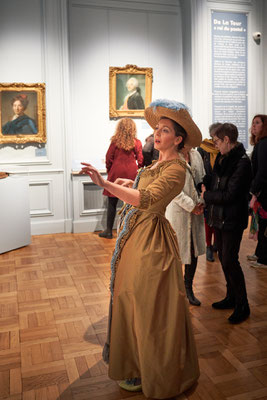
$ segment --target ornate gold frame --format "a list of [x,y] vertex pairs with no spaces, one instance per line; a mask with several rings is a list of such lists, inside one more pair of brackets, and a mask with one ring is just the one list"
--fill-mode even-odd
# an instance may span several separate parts
[[109,70],[109,114],[110,118],[115,118],[127,116],[132,117],[144,117],[144,110],[136,109],[129,110],[125,110],[117,109],[117,96],[117,74],[136,75],[144,75],[145,79],[145,97],[144,102],[146,107],[150,104],[152,96],[152,85],[153,75],[152,68],[140,68],[135,65],[128,64],[124,67],[110,67]]
[[[0,144],[8,144],[15,143],[13,144],[38,143],[46,143],[46,120],[45,97],[45,84],[43,83],[23,84],[25,83],[0,83]],[[37,103],[36,108],[37,106],[36,115],[37,133],[24,134],[3,134],[2,130],[3,122],[3,113],[2,115],[3,107],[2,109],[3,92],[14,92],[14,95],[20,92],[27,92],[36,93]]]

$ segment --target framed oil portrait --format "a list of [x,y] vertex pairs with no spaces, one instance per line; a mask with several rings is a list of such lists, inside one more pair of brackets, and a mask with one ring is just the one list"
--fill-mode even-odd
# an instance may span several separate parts
[[110,101],[109,114],[110,118],[125,117],[125,116],[134,117],[144,117],[144,109],[150,104],[152,95],[152,85],[153,75],[152,68],[140,68],[135,65],[129,65],[129,64],[124,67],[109,67],[109,87],[110,91],[109,96]]
[[46,143],[46,120],[45,97],[45,83],[39,83],[27,84],[21,83],[0,83],[0,144],[13,144],[40,143]]

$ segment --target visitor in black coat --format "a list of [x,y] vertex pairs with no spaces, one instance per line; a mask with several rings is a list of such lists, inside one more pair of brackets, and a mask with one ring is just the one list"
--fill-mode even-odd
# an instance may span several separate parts
[[204,181],[204,185],[202,185],[202,196],[208,208],[208,224],[215,228],[215,232],[219,258],[222,266],[226,281],[227,291],[226,297],[223,300],[213,303],[212,306],[217,309],[229,309],[234,308],[232,315],[228,318],[230,323],[238,323],[243,321],[250,315],[244,276],[239,261],[238,255],[243,232],[248,223],[248,199],[251,180],[251,163],[242,144],[237,142],[238,132],[236,125],[225,123],[218,128],[214,137],[214,142],[220,152],[216,159],[212,175],[211,182]]

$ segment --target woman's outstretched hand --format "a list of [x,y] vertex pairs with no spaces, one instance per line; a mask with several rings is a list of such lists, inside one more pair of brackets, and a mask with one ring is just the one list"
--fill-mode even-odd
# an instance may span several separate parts
[[85,174],[89,175],[93,182],[97,185],[104,188],[118,198],[125,202],[130,204],[134,206],[139,206],[140,202],[140,194],[139,190],[133,189],[130,187],[132,180],[126,180],[122,178],[120,179],[119,183],[115,183],[104,179],[103,178],[97,169],[90,164],[83,162],[81,163],[83,166],[79,174]]
[[93,182],[97,185],[103,188],[106,181],[105,181],[97,169],[90,164],[84,162],[80,163],[84,166],[79,173],[80,174],[85,174],[89,175]]

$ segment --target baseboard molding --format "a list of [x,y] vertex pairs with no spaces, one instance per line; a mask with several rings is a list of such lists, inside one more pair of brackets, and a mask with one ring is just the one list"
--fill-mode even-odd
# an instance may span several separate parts
[[[106,229],[106,217],[103,222],[103,218],[99,219],[99,215],[98,217],[94,217],[96,218],[90,217],[90,219],[83,220],[73,221],[73,233],[81,233],[90,232],[101,231],[105,229]],[[114,222],[113,229],[116,229],[117,227],[118,216],[116,216]]]
[[[90,218],[90,220],[78,221],[73,221],[70,219],[65,220],[49,221],[34,221],[36,222],[31,221],[31,235],[55,234],[56,233],[80,233],[100,231],[104,230],[106,228],[103,224],[102,220],[95,218]],[[117,223],[117,217],[115,220],[113,229],[116,229]]]
[[48,221],[44,222],[40,221],[36,222],[31,221],[31,234],[34,235],[50,234],[59,233],[65,233],[65,225],[66,221],[64,220],[59,220],[55,221]]
[[73,223],[72,219],[68,219],[66,220],[65,221],[65,233],[72,233],[73,229]]
[[99,219],[95,219],[91,218],[90,221],[86,220],[87,221],[73,221],[73,233],[79,233],[92,232],[104,230],[105,228],[102,223]]

